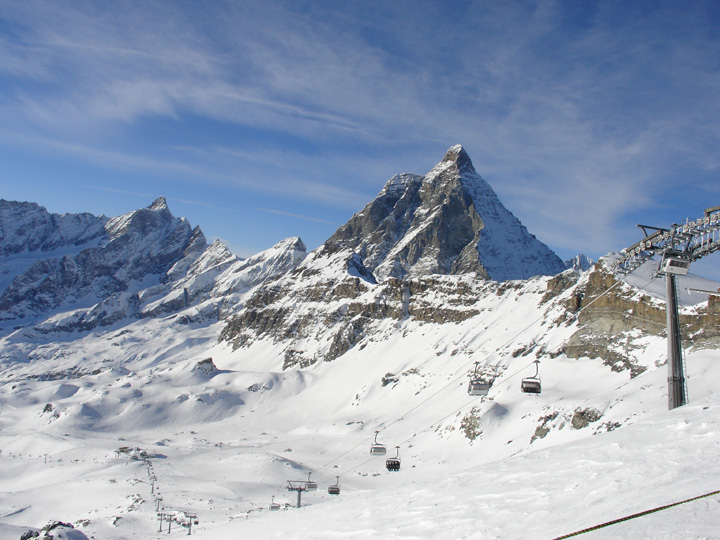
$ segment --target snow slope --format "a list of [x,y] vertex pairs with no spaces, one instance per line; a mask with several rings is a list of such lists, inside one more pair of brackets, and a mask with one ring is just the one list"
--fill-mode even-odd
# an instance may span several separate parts
[[[72,523],[89,537],[112,540],[188,535],[180,525],[198,516],[191,533],[198,538],[260,537],[265,538],[552,538],[634,513],[717,490],[720,420],[714,382],[720,375],[720,350],[685,350],[690,404],[667,412],[665,342],[661,337],[643,336],[638,362],[649,369],[631,380],[628,371],[614,372],[599,359],[569,359],[561,350],[578,323],[554,324],[562,312],[561,304],[542,302],[548,278],[538,278],[499,289],[476,302],[477,315],[460,322],[440,324],[388,319],[372,337],[332,362],[320,362],[306,369],[282,371],[281,344],[268,337],[238,351],[216,341],[222,323],[178,315],[132,322],[122,328],[55,336],[26,330],[2,339],[0,393],[0,533],[14,539],[20,527],[39,528],[53,519]],[[590,533],[585,538],[718,538],[720,497],[712,496]],[[465,389],[474,361],[494,381],[488,397],[469,397]],[[398,444],[402,470],[388,473],[383,458],[368,455],[376,431],[392,457]],[[540,358],[543,393],[533,397],[519,392],[520,378],[534,373],[533,360]],[[318,491],[303,493],[301,509],[295,508],[296,494],[286,490],[287,480],[304,481],[309,478],[321,484]],[[158,510],[173,517],[172,531],[159,532]],[[340,496],[326,493],[339,475]],[[283,511],[269,512],[271,498],[283,505]]]

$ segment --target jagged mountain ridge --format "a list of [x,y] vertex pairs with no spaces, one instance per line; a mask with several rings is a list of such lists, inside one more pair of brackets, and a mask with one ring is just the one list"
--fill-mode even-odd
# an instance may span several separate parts
[[106,326],[125,319],[164,316],[192,308],[183,318],[218,318],[222,309],[238,301],[238,296],[270,277],[276,277],[301,261],[305,255],[305,247],[299,238],[288,239],[246,261],[234,256],[221,241],[216,241],[209,245],[199,227],[192,227],[185,218],[174,218],[163,197],[159,197],[150,206],[113,218],[88,214],[52,214],[35,204],[3,201],[0,205],[0,256],[6,284],[0,292],[0,320],[12,325],[35,325],[36,329],[68,331]]
[[78,254],[82,249],[98,244],[105,235],[105,224],[109,218],[86,213],[80,214],[51,214],[35,203],[7,201],[3,199],[0,203],[0,256],[4,259],[0,275],[0,291],[4,291],[12,282],[14,278],[23,273],[36,261],[50,257],[50,253],[60,256],[64,254]]
[[[491,280],[495,284],[512,279],[525,279],[540,274],[552,275],[565,270],[565,264],[546,246],[537,240],[501,203],[490,187],[476,172],[466,151],[459,145],[450,148],[441,162],[426,175],[399,174],[391,178],[375,199],[353,217],[291,272],[260,287],[235,316],[230,317],[219,339],[246,348],[266,338],[284,347],[282,367],[307,366],[322,360],[333,360],[380,330],[389,321],[399,321],[408,318],[426,322],[458,322],[474,315],[472,307],[480,291],[488,291],[482,282]],[[304,345],[307,339],[322,345],[309,354]]]
[[583,254],[579,254],[571,259],[564,261],[565,269],[572,269],[576,270],[580,272],[584,272],[590,269],[595,263],[592,259]]
[[468,154],[459,144],[450,148],[440,163],[426,175],[400,174],[391,178],[376,198],[335,232],[327,242],[358,254],[366,267],[379,282],[388,277],[400,278],[433,274],[453,274],[476,273],[482,278],[503,281],[514,279],[526,279],[535,275],[553,275],[566,269],[564,263],[545,245],[536,239],[502,204],[493,190],[475,170]]
[[[206,240],[199,228],[192,229],[186,219],[172,216],[163,198],[158,198],[148,207],[112,219],[100,219],[91,223],[97,229],[97,223],[102,223],[103,230],[94,234],[95,245],[72,243],[78,248],[75,252],[55,253],[47,249],[49,257],[37,260],[23,273],[15,277],[0,297],[0,308],[4,319],[21,319],[40,315],[62,308],[81,308],[88,307],[130,290],[132,282],[141,282],[151,276],[156,276],[155,282],[162,282],[164,274],[183,258],[194,259],[206,248]],[[69,247],[67,242],[56,246],[61,252]]]
[[0,255],[7,256],[17,254],[24,251],[31,252],[37,251],[46,252],[53,251],[63,247],[86,245],[104,234],[104,228],[108,218],[87,213],[75,214],[51,214],[35,203],[25,202],[14,202],[0,199]]

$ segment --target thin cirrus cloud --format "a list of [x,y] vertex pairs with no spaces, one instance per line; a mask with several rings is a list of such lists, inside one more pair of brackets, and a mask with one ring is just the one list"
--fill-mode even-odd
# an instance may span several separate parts
[[[330,4],[313,2],[211,3],[126,2],[104,5],[32,1],[4,4],[0,16],[0,112],[6,120],[0,130],[3,139],[42,145],[77,159],[144,173],[161,186],[169,175],[180,175],[185,182],[236,189],[251,208],[276,208],[249,200],[257,193],[288,199],[277,213],[298,218],[299,229],[362,208],[394,172],[426,173],[452,144],[464,144],[478,171],[529,229],[556,250],[597,255],[622,248],[635,234],[633,222],[648,214],[663,222],[674,211],[690,212],[702,203],[689,191],[717,194],[720,107],[715,96],[719,82],[717,16],[711,5],[680,8],[671,2],[566,2],[446,3],[374,2]],[[309,199],[339,212],[326,219],[291,210]]]

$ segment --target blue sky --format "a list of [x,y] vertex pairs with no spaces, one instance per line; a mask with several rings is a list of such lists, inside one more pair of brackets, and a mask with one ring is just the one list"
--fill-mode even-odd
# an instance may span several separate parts
[[[479,172],[529,230],[565,259],[581,251],[594,258],[630,245],[642,237],[636,223],[667,226],[720,203],[720,3],[712,1],[543,2],[359,1],[151,1],[133,2],[0,0],[0,198],[38,202],[52,212],[89,212],[114,216],[151,204],[156,196],[165,196],[173,213],[201,227],[209,239],[220,238],[245,257],[290,236],[301,236],[310,249],[316,247],[374,197],[393,173],[427,173],[453,144],[463,144]],[[706,274],[720,267],[717,254],[705,262]]]

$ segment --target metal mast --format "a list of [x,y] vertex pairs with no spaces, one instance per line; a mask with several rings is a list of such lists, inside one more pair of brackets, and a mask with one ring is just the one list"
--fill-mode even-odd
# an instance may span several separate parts
[[[670,410],[686,404],[687,400],[685,377],[682,357],[676,276],[688,274],[690,263],[714,252],[720,250],[720,205],[704,210],[704,216],[681,225],[675,224],[668,229],[639,225],[646,237],[622,252],[622,256],[613,266],[620,275],[627,275],[658,254],[663,255],[657,274],[664,274],[666,283],[666,304],[668,367],[668,405]],[[648,235],[648,229],[655,231]]]
[[675,273],[665,272],[666,290],[667,341],[668,359],[668,406],[669,410],[685,405],[687,401],[684,368],[682,360],[681,341],[679,321],[676,277]]

